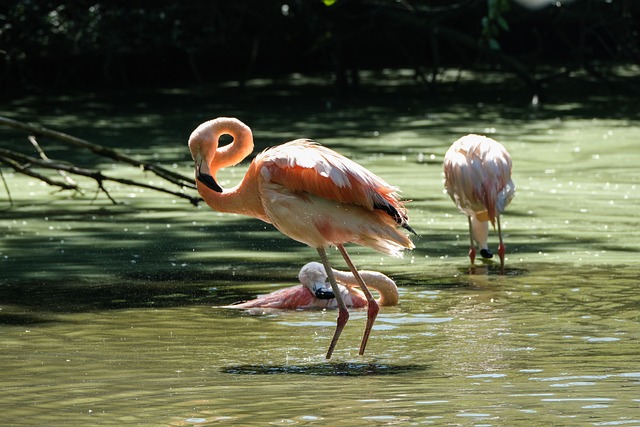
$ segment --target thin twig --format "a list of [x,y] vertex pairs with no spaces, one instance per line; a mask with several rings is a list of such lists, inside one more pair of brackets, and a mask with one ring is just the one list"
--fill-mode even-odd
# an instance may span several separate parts
[[63,189],[72,190],[78,190],[77,186],[74,186],[67,183],[54,180],[46,176],[36,172],[31,169],[31,165],[28,163],[21,163],[5,156],[0,156],[0,161],[13,169],[18,172],[31,177],[36,178],[50,185],[59,187]]
[[8,199],[11,207],[13,207],[13,202],[10,190],[3,173],[2,169],[0,169],[0,178],[2,179],[5,189],[6,190]]
[[[51,161],[46,154],[37,141],[36,137],[32,135],[28,135],[28,139],[32,144],[42,159],[46,161]],[[61,170],[58,170],[59,175],[62,176],[65,181],[71,185],[75,185],[78,186],[78,184],[65,172]]]

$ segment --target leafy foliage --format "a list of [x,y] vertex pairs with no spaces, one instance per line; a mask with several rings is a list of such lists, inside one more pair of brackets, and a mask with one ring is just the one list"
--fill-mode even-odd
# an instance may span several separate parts
[[505,15],[509,9],[509,4],[508,0],[488,0],[488,11],[486,16],[482,18],[482,37],[491,49],[499,50],[500,46],[498,39],[501,31],[508,31],[509,27]]
[[[577,0],[534,10],[525,8],[509,0],[405,0],[394,2],[375,0],[233,0],[150,1],[54,0],[5,0],[0,6],[0,91],[5,97],[30,92],[101,88],[107,86],[184,84],[213,82],[222,79],[235,79],[242,82],[251,77],[297,72],[331,74],[337,86],[345,90],[358,84],[358,69],[414,68],[418,81],[434,83],[442,67],[453,66],[481,68],[499,66],[513,70],[529,83],[540,79],[534,75],[536,67],[549,64],[566,69],[583,69],[605,80],[612,77],[611,70],[601,64],[640,63],[640,1]],[[429,70],[431,78],[422,77]]]

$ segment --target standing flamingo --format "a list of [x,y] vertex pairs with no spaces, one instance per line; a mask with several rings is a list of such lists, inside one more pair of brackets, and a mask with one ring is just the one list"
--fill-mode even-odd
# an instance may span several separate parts
[[445,155],[444,161],[445,187],[448,194],[460,210],[468,216],[470,236],[470,245],[469,256],[473,265],[476,253],[474,239],[481,249],[480,253],[483,258],[492,258],[493,256],[487,245],[488,233],[488,225],[490,221],[495,229],[497,223],[499,239],[498,253],[500,258],[501,269],[504,270],[505,247],[502,238],[500,222],[500,215],[511,201],[515,193],[515,186],[511,178],[512,160],[504,146],[490,138],[478,135],[471,134],[463,137],[454,142]]
[[[349,316],[324,248],[331,245],[337,247],[358,282],[368,301],[368,314],[359,354],[364,353],[369,335],[379,309],[377,304],[344,247],[344,243],[354,243],[372,248],[392,256],[401,257],[403,249],[413,249],[414,245],[406,234],[399,231],[399,226],[413,232],[407,222],[408,217],[397,189],[358,164],[337,153],[310,140],[298,139],[264,151],[254,158],[241,182],[232,188],[224,190],[216,181],[216,172],[222,168],[236,165],[253,152],[253,136],[249,127],[237,119],[221,117],[201,124],[190,134],[189,147],[194,160],[198,192],[212,209],[222,212],[236,213],[254,217],[271,224],[287,236],[317,249],[334,292],[339,310],[335,332],[326,355],[329,360]],[[233,137],[232,143],[219,148],[219,137],[226,134]]]
[[[288,309],[327,308],[337,308],[335,295],[327,280],[327,275],[323,265],[317,262],[310,262],[303,266],[299,273],[298,277],[301,284],[278,290],[249,301],[228,305],[223,308],[245,309],[254,308]],[[360,270],[360,275],[368,287],[372,288],[378,292],[379,297],[376,301],[379,306],[392,306],[398,304],[399,296],[397,287],[394,281],[382,273],[374,271]],[[352,273],[333,269],[333,273],[339,287],[341,296],[347,307],[360,308],[367,307],[368,302],[364,293],[355,288],[359,284]]]

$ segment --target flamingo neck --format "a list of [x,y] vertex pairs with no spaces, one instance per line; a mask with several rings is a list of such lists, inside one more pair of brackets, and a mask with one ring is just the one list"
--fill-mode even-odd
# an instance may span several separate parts
[[[208,172],[215,178],[215,173],[219,170],[223,168],[236,165],[249,155],[253,150],[253,136],[250,128],[240,121],[234,118],[221,117],[201,124],[191,133],[189,140],[189,147],[194,159],[198,158],[203,160],[208,168]],[[219,140],[222,135],[229,135],[233,138],[233,142],[225,146],[219,147]]]
[[264,210],[260,196],[258,184],[255,181],[257,176],[250,171],[256,166],[252,163],[248,171],[242,181],[232,188],[224,188],[221,193],[216,192],[199,182],[197,182],[198,191],[208,205],[213,209],[219,212],[232,213],[254,217],[270,224],[270,222]]
[[[363,270],[359,272],[366,285],[378,292],[379,296],[377,300],[378,304],[382,306],[390,306],[397,305],[399,300],[399,295],[397,287],[394,281],[387,276],[379,272],[373,271]],[[356,279],[352,273],[339,271],[334,269],[334,274],[338,282],[350,287],[358,286]]]
[[[209,163],[212,174],[218,170],[227,167],[234,166],[239,163],[252,153],[254,146],[252,133],[250,128],[240,121],[233,118],[219,118],[211,121],[210,129],[215,141],[215,151],[211,157],[206,159]],[[220,147],[218,145],[218,140],[223,135],[230,135],[234,141],[227,145]]]
[[[199,156],[207,166],[208,172],[217,183],[217,173],[220,169],[236,165],[252,153],[254,147],[251,129],[239,120],[234,118],[222,117],[202,123],[192,133],[189,140],[189,146],[195,158]],[[210,207],[216,211],[241,214],[256,217],[269,223],[261,203],[256,178],[253,162],[241,183],[231,188],[218,193],[197,181],[198,191]],[[219,147],[219,140],[222,135],[230,135],[234,141],[224,146]]]

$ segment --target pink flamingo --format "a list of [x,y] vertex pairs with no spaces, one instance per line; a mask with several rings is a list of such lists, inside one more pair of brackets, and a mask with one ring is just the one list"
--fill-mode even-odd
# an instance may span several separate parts
[[444,161],[445,189],[460,211],[468,216],[470,236],[470,244],[469,257],[473,265],[476,253],[474,239],[481,249],[480,253],[483,258],[492,258],[493,256],[487,245],[488,235],[488,222],[492,224],[495,230],[496,222],[499,238],[498,252],[500,259],[501,270],[504,270],[505,247],[502,238],[500,222],[500,215],[511,201],[515,194],[515,186],[511,178],[512,160],[504,146],[490,138],[478,135],[471,134],[463,137],[454,142],[445,155]]
[[[323,265],[317,262],[311,262],[303,266],[298,275],[300,284],[275,291],[252,300],[225,306],[224,308],[244,309],[257,308],[284,309],[331,308],[338,308],[335,295],[327,279],[327,275]],[[384,274],[374,271],[360,270],[359,274],[367,285],[378,292],[379,297],[376,301],[379,306],[392,306],[398,304],[399,296],[397,287],[394,281]],[[353,273],[333,269],[333,274],[337,281],[341,296],[347,307],[358,308],[367,307],[368,302],[363,292],[355,288],[358,283]]]
[[[198,192],[210,207],[216,211],[243,214],[270,223],[287,236],[317,249],[331,284],[339,310],[335,332],[326,355],[329,360],[349,316],[324,248],[331,245],[338,248],[368,300],[368,314],[359,354],[364,353],[370,332],[378,312],[378,306],[344,247],[347,242],[369,247],[392,256],[401,257],[403,249],[413,249],[414,245],[406,234],[399,231],[398,226],[414,232],[408,224],[408,217],[397,189],[358,164],[337,153],[310,140],[298,139],[264,151],[254,158],[241,182],[232,188],[224,189],[215,181],[218,169],[236,165],[253,152],[253,136],[249,127],[237,119],[221,117],[201,124],[190,135],[189,146],[195,165]],[[219,137],[225,134],[232,136],[234,142],[219,148]]]

